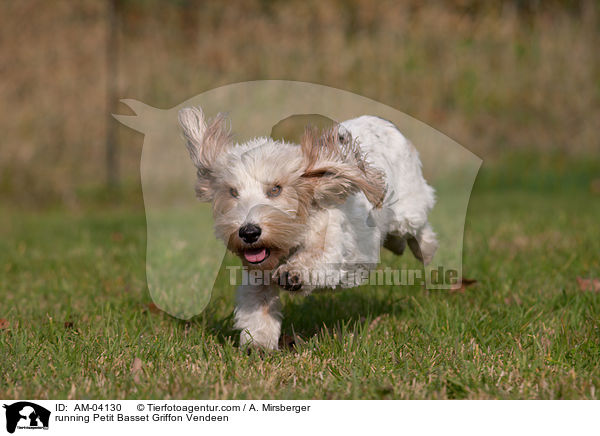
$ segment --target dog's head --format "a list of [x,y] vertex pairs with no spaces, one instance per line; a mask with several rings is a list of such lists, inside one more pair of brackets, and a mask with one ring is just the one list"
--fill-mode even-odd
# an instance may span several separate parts
[[200,200],[212,202],[216,235],[225,242],[229,250],[240,256],[245,265],[264,270],[273,269],[302,244],[309,224],[310,212],[344,202],[348,195],[361,191],[375,207],[381,207],[385,193],[385,181],[382,173],[370,166],[349,134],[335,127],[321,133],[307,128],[300,145],[277,141],[270,138],[257,138],[235,146],[222,115],[207,121],[199,108],[185,108],[180,111],[179,120],[190,156],[197,169],[196,195]]

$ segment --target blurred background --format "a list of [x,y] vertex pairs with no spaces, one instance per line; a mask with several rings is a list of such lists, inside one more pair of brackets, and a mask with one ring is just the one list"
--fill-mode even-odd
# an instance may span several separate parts
[[[568,171],[572,167],[585,174],[587,185],[600,155],[598,132],[600,117],[600,4],[596,1],[456,0],[444,2],[335,0],[331,1],[298,1],[106,0],[58,1],[26,0],[0,2],[0,200],[5,204],[26,208],[66,207],[76,209],[90,199],[119,202],[131,191],[139,199],[139,164],[143,137],[111,119],[110,113],[131,113],[118,100],[130,97],[165,110],[197,94],[225,84],[249,80],[282,79],[313,82],[347,90],[383,102],[434,127],[482,157],[485,168],[516,168],[517,179],[548,165],[552,171]],[[504,171],[490,178],[498,184],[509,183],[512,176]],[[592,177],[589,189],[600,191],[597,180]]]
[[[358,0],[0,0],[0,375],[0,398],[529,398],[598,398],[600,387],[600,93],[600,0],[531,0],[366,1]],[[444,292],[431,292],[419,286],[370,286],[298,300],[284,294],[283,346],[296,341],[297,350],[268,356],[239,353],[233,321],[234,295],[226,265],[240,265],[234,255],[226,255],[205,311],[187,323],[162,315],[161,308],[171,309],[160,290],[188,312],[207,302],[194,286],[211,285],[223,247],[199,250],[209,233],[209,209],[202,220],[170,208],[163,214],[145,214],[140,178],[140,160],[145,137],[117,122],[110,114],[133,114],[119,99],[134,99],[164,110],[221,85],[264,79],[297,80],[337,88],[384,103],[435,128],[484,159],[468,203],[463,239],[463,205],[440,189],[432,218],[441,211],[458,211],[434,229],[462,244],[462,284]],[[410,270],[421,266],[411,255],[398,258],[382,251],[382,265]],[[152,280],[157,277],[167,284],[153,293]],[[158,237],[153,223],[170,224]],[[191,185],[181,196],[193,201]],[[447,155],[434,159],[447,167]]]

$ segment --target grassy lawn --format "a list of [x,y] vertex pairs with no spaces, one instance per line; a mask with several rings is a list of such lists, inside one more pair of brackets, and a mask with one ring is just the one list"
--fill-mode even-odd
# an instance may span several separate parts
[[[426,291],[419,287],[366,287],[304,298],[285,298],[283,333],[297,336],[296,347],[263,356],[255,353],[248,356],[237,347],[237,333],[232,329],[233,291],[223,270],[210,304],[203,314],[186,323],[154,309],[145,284],[145,218],[142,206],[84,208],[76,214],[58,211],[31,213],[3,209],[0,220],[0,398],[284,398],[289,399],[412,398],[598,398],[600,385],[600,293],[581,290],[576,277],[600,277],[600,196],[589,188],[598,166],[560,172],[557,168],[517,171],[521,176],[513,181],[507,167],[483,168],[470,204],[465,235],[464,276],[479,281],[462,292]],[[399,259],[385,253],[383,263],[415,265],[409,255]]]

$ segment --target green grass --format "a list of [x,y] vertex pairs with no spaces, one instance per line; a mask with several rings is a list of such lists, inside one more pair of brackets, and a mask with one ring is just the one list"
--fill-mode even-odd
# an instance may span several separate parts
[[[465,237],[464,275],[479,282],[462,292],[426,291],[418,287],[367,287],[303,298],[285,298],[283,333],[299,337],[295,348],[264,355],[246,354],[236,346],[237,334],[232,328],[233,290],[223,272],[210,304],[205,312],[188,323],[153,310],[145,281],[145,218],[141,207],[87,208],[78,214],[56,211],[29,213],[5,209],[0,216],[0,316],[10,324],[0,331],[0,398],[339,398],[597,398],[600,385],[600,294],[579,290],[576,276],[600,276],[600,197],[589,190],[589,181],[598,171],[598,164],[565,171],[539,169],[535,181],[510,177],[510,184],[502,183],[508,167],[484,168],[471,200]],[[132,374],[133,359],[142,359],[142,369]],[[383,260],[388,266],[399,260],[386,253]],[[400,262],[412,262],[407,255]]]

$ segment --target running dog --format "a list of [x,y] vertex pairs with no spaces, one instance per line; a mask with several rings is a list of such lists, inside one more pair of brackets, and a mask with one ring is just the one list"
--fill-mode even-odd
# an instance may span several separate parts
[[418,152],[391,122],[374,116],[363,116],[343,122],[323,132],[307,129],[299,145],[261,136],[240,144],[234,143],[224,115],[208,120],[200,108],[183,108],[179,113],[179,121],[191,159],[197,170],[196,195],[202,201],[212,203],[215,233],[249,270],[260,270],[269,280],[240,286],[237,290],[237,305],[235,311],[235,327],[241,330],[240,345],[251,345],[277,350],[282,318],[278,293],[282,288],[290,292],[308,294],[316,289],[358,286],[366,280],[363,271],[372,269],[378,261],[381,245],[399,255],[408,246],[416,257],[428,264],[437,249],[436,236],[428,221],[428,215],[435,202],[434,191],[423,178]]

